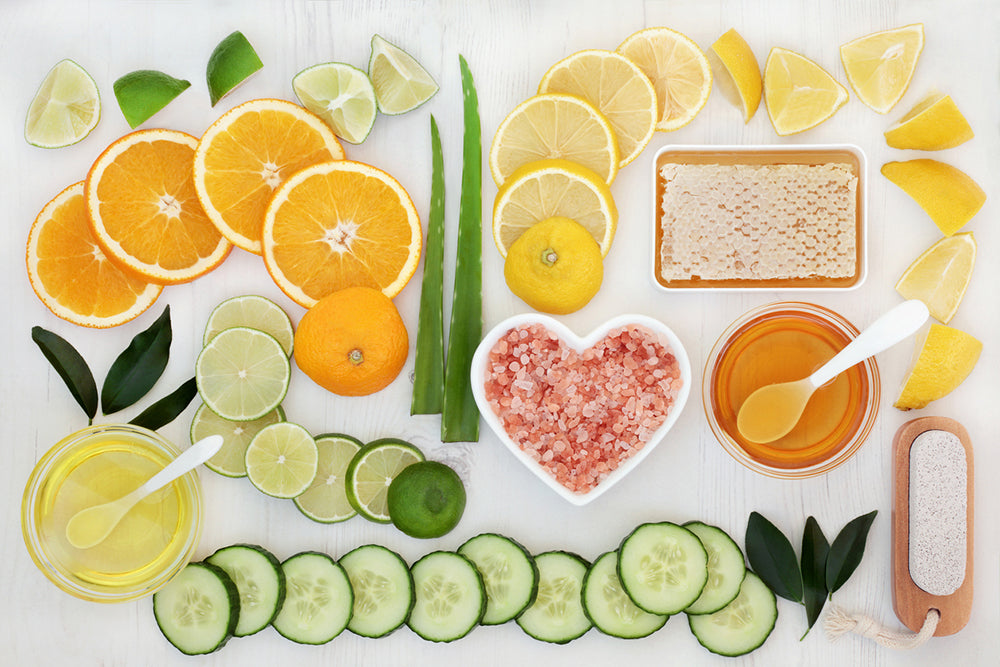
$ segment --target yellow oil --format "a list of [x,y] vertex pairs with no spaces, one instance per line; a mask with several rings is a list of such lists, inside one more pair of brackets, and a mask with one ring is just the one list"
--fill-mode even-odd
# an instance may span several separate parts
[[76,549],[66,539],[66,524],[75,513],[88,507],[114,500],[132,491],[169,463],[169,455],[141,437],[127,433],[118,432],[93,436],[65,454],[51,469],[36,498],[38,528],[47,558],[71,579],[75,579],[88,589],[105,591],[112,595],[134,589],[139,589],[161,574],[177,560],[191,531],[195,517],[192,494],[186,492],[180,479],[151,495],[132,508],[103,542],[88,549]]

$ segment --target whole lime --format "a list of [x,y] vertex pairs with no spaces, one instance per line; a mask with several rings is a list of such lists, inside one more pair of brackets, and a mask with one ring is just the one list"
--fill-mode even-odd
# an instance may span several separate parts
[[466,500],[465,488],[457,473],[447,465],[434,461],[422,461],[408,466],[395,477],[389,486],[387,498],[388,512],[393,524],[405,534],[419,538],[433,538],[445,535],[457,525],[464,511]]

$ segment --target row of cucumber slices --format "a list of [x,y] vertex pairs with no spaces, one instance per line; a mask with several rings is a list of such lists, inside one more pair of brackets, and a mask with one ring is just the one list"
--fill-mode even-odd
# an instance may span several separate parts
[[700,522],[681,525],[664,522],[640,524],[615,550],[602,554],[592,563],[567,551],[549,551],[533,556],[513,539],[492,533],[477,535],[454,552],[433,551],[409,566],[398,554],[380,545],[364,545],[336,560],[314,550],[297,554],[282,562],[258,545],[235,545],[221,549],[202,562],[190,564],[153,597],[154,616],[166,639],[186,654],[208,653],[220,648],[233,636],[251,635],[270,625],[287,639],[306,644],[325,644],[346,629],[365,637],[383,637],[405,624],[424,639],[437,642],[457,641],[479,625],[495,625],[514,620],[527,634],[539,640],[562,644],[581,636],[593,627],[608,635],[624,638],[643,638],[661,628],[671,615],[685,611],[692,632],[706,649],[722,655],[744,655],[761,645],[773,629],[777,615],[775,595],[745,565],[742,551],[723,530]]

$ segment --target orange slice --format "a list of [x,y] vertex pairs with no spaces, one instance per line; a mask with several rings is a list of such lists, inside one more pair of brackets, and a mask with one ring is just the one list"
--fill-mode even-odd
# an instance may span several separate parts
[[167,284],[188,282],[212,270],[224,260],[232,247],[218,231],[207,216],[196,195],[192,178],[192,165],[197,138],[182,132],[160,128],[133,132],[112,143],[93,164],[85,182],[85,196],[93,233],[99,245],[114,260],[152,282]]
[[266,267],[276,283],[291,299],[308,309],[329,293],[351,286],[366,286],[380,290],[390,298],[398,294],[413,275],[421,254],[421,229],[419,217],[408,194],[392,176],[366,164],[344,160],[318,164],[298,172],[279,187],[267,208],[263,228],[263,256]]
[[38,298],[56,315],[75,324],[97,328],[116,326],[132,320],[151,306],[163,289],[161,285],[151,284],[112,263],[97,244],[90,227],[84,196],[84,185],[82,181],[68,187],[46,204],[33,223],[28,238],[26,260],[29,281]]
[[258,99],[237,106],[222,116],[206,130],[198,144],[194,162],[194,179],[198,196],[209,217],[225,237],[235,245],[249,252],[261,255],[261,228],[268,203],[277,187],[292,174],[310,165],[345,158],[343,149],[330,127],[320,118],[297,104],[277,99]]

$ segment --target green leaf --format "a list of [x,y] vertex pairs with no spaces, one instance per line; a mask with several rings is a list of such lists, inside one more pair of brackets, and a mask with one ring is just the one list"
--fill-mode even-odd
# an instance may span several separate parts
[[782,532],[763,516],[756,512],[752,512],[747,525],[745,540],[746,553],[751,568],[776,595],[795,602],[803,603],[803,583],[798,561],[792,545]]
[[132,405],[148,393],[162,374],[167,364],[172,335],[168,305],[162,314],[149,328],[135,336],[128,347],[119,355],[112,365],[105,379],[101,393],[102,412],[106,415],[116,412]]
[[151,405],[135,418],[131,420],[131,424],[155,430],[169,423],[183,412],[197,394],[196,380],[193,376],[172,393]]
[[855,518],[843,528],[832,543],[826,565],[826,586],[831,597],[833,593],[843,586],[854,572],[863,558],[867,537],[871,526],[877,514],[877,509],[867,514]]
[[811,516],[807,519],[802,541],[801,560],[801,569],[804,588],[804,602],[806,609],[808,627],[802,638],[806,636],[817,620],[824,606],[827,594],[826,581],[826,567],[829,550],[829,544],[815,518]]
[[98,397],[96,385],[92,372],[84,359],[72,345],[60,336],[39,326],[34,326],[31,331],[31,337],[46,358],[63,380],[73,397],[86,414],[90,424],[96,414],[98,403]]

